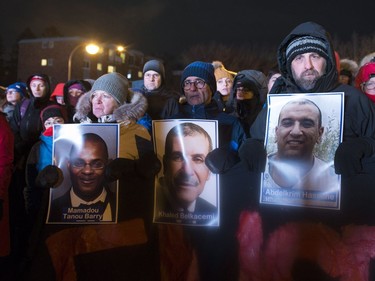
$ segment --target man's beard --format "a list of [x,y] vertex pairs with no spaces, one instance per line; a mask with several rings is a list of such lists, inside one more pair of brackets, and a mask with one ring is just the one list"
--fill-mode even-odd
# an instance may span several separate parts
[[[310,90],[314,88],[317,81],[321,76],[317,70],[313,69],[304,71],[301,75],[300,77],[297,77],[293,69],[292,70],[293,75],[296,85],[297,83],[297,86],[306,91]],[[312,74],[315,76],[313,80],[307,79],[305,77],[306,75],[310,75]]]

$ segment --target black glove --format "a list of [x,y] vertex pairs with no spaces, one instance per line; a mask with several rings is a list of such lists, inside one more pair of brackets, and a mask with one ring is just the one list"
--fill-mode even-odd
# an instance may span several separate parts
[[0,222],[2,220],[3,214],[3,200],[0,200]]
[[64,180],[62,170],[58,167],[53,165],[49,165],[40,171],[37,177],[35,182],[37,187],[44,188],[53,188],[59,186],[62,182]]
[[108,181],[114,181],[119,179],[125,176],[133,176],[136,174],[142,177],[146,178],[150,178],[156,175],[160,171],[161,167],[161,162],[153,152],[149,152],[139,158],[139,159],[135,160],[124,158],[117,158],[112,161],[107,165],[106,170],[106,177]]
[[219,174],[225,173],[227,171],[237,163],[240,161],[237,151],[225,148],[217,148],[208,153],[205,159],[205,163],[206,165],[212,173]]
[[334,159],[335,171],[337,174],[341,174],[342,176],[347,177],[360,173],[362,170],[362,166],[361,162],[362,158],[371,156],[373,153],[373,149],[371,143],[365,138],[357,138],[342,142],[338,147],[336,151]]
[[106,173],[106,179],[110,182],[115,181],[123,177],[128,176],[133,176],[136,171],[135,164],[136,166],[136,160],[129,159],[125,158],[116,158],[107,165],[106,168],[105,175]]
[[146,178],[150,178],[154,177],[160,172],[161,168],[161,163],[157,156],[156,156],[154,152],[150,152],[143,155],[137,160],[136,161],[136,170],[138,174],[142,177]]
[[262,142],[260,140],[252,139],[248,139],[240,146],[239,151],[239,155],[240,159],[246,163],[248,167],[249,170],[253,172],[264,172],[267,158],[267,153]]

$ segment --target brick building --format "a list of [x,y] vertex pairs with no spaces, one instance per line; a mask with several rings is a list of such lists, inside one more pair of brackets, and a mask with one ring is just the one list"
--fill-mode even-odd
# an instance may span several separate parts
[[58,83],[67,81],[69,74],[69,61],[71,62],[70,75],[70,79],[95,79],[106,73],[113,72],[118,72],[126,76],[130,81],[142,79],[142,73],[143,65],[147,59],[142,52],[135,50],[117,50],[118,45],[110,43],[102,44],[99,53],[91,55],[86,52],[85,47],[89,42],[86,38],[78,37],[56,37],[54,38],[49,38],[27,39],[19,41],[18,70],[18,80],[22,81],[26,81],[31,74],[38,73],[44,73],[49,75],[53,87]]

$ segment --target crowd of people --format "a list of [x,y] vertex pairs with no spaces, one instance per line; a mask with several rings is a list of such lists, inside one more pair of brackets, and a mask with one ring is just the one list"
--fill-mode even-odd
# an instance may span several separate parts
[[[375,56],[356,68],[344,69],[345,61],[340,62],[328,33],[320,24],[305,22],[294,28],[282,41],[277,51],[278,69],[266,73],[252,68],[235,71],[227,70],[220,61],[207,62],[193,61],[182,70],[179,89],[169,89],[163,62],[155,59],[145,62],[143,70],[143,87],[134,89],[126,77],[116,72],[105,74],[94,80],[76,79],[57,84],[53,90],[47,73],[34,73],[25,81],[16,81],[5,89],[0,104],[0,270],[1,280],[78,280],[92,277],[96,280],[120,280],[122,276],[135,280],[302,280],[307,276],[320,280],[368,280],[375,272],[371,260],[375,260],[375,191],[373,184],[375,177]],[[339,210],[259,204],[260,175],[266,171],[272,178],[273,186],[288,189],[293,186],[303,189],[304,178],[288,183],[279,177],[284,172],[266,164],[268,158],[283,161],[298,154],[297,150],[310,140],[309,149],[300,153],[307,156],[298,165],[303,168],[303,177],[321,164],[313,154],[313,146],[320,141],[323,133],[320,109],[310,100],[288,103],[285,108],[293,107],[292,113],[280,112],[276,141],[280,151],[274,155],[268,155],[264,145],[269,108],[267,94],[332,93],[344,92],[343,138],[334,154],[334,165],[329,171],[341,176],[341,202]],[[166,193],[171,194],[188,176],[186,171],[173,174],[166,168],[182,167],[184,161],[195,161],[196,154],[177,149],[179,158],[172,153],[176,136],[171,136],[163,159],[158,159],[153,148],[153,120],[202,119],[216,120],[218,124],[218,147],[213,149],[209,139],[191,123],[185,123],[185,139],[196,135],[207,141],[207,146],[201,147],[199,169],[191,169],[198,181],[212,173],[220,175],[220,226],[188,226],[176,223],[153,223],[155,177],[164,163]],[[45,225],[47,193],[61,181],[61,171],[52,162],[53,124],[120,123],[119,157],[110,161],[105,148],[90,159],[92,146],[105,147],[103,140],[95,134],[85,135],[86,142],[83,152],[72,148],[67,166],[72,179],[72,187],[62,198],[72,206],[76,203],[105,202],[103,217],[112,222],[114,213],[118,215],[117,224],[83,225]],[[199,197],[204,187],[203,183],[192,200],[188,193],[179,195],[185,209],[197,208],[216,209]],[[288,243],[298,243],[287,238],[307,228],[315,234],[312,243],[300,237],[304,244],[297,250]],[[95,170],[98,180],[94,193],[87,193],[79,175]],[[368,235],[367,250],[352,257],[348,256],[360,232]],[[112,182],[117,180],[119,184],[118,203],[104,185],[105,181]],[[322,254],[328,247],[333,251],[331,265]],[[301,117],[299,105],[306,107],[312,118]],[[60,221],[62,208],[53,211],[53,221]],[[345,234],[352,242],[338,239]],[[290,150],[282,155],[282,146]],[[318,185],[327,184],[326,177]],[[190,152],[195,148],[192,141]]]

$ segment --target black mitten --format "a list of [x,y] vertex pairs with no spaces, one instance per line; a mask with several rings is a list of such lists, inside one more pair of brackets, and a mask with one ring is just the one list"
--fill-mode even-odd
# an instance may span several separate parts
[[36,179],[35,183],[37,187],[44,188],[53,188],[59,186],[62,182],[64,180],[62,171],[59,167],[52,165],[48,165],[40,171]]
[[219,174],[225,173],[227,171],[237,163],[240,161],[237,151],[232,150],[227,148],[217,148],[208,153],[205,159],[205,163],[212,173]]
[[363,138],[357,138],[342,142],[338,147],[335,154],[334,161],[335,168],[335,172],[344,176],[344,177],[348,177],[356,174],[361,173],[363,167],[361,163],[362,158],[371,156],[373,153],[373,149],[371,143],[367,139],[362,137]]
[[116,158],[107,165],[105,173],[106,173],[106,179],[110,182],[115,181],[123,177],[128,176],[133,176],[136,171],[136,160],[129,159],[125,158]]
[[264,147],[263,142],[260,141],[255,139],[247,139],[241,146],[239,149],[239,155],[240,159],[246,163],[250,171],[255,172],[264,172],[267,158],[267,153]]
[[154,177],[160,172],[161,168],[161,163],[157,156],[156,156],[154,152],[150,152],[143,155],[137,160],[136,161],[136,169],[139,176],[146,178],[150,178]]

